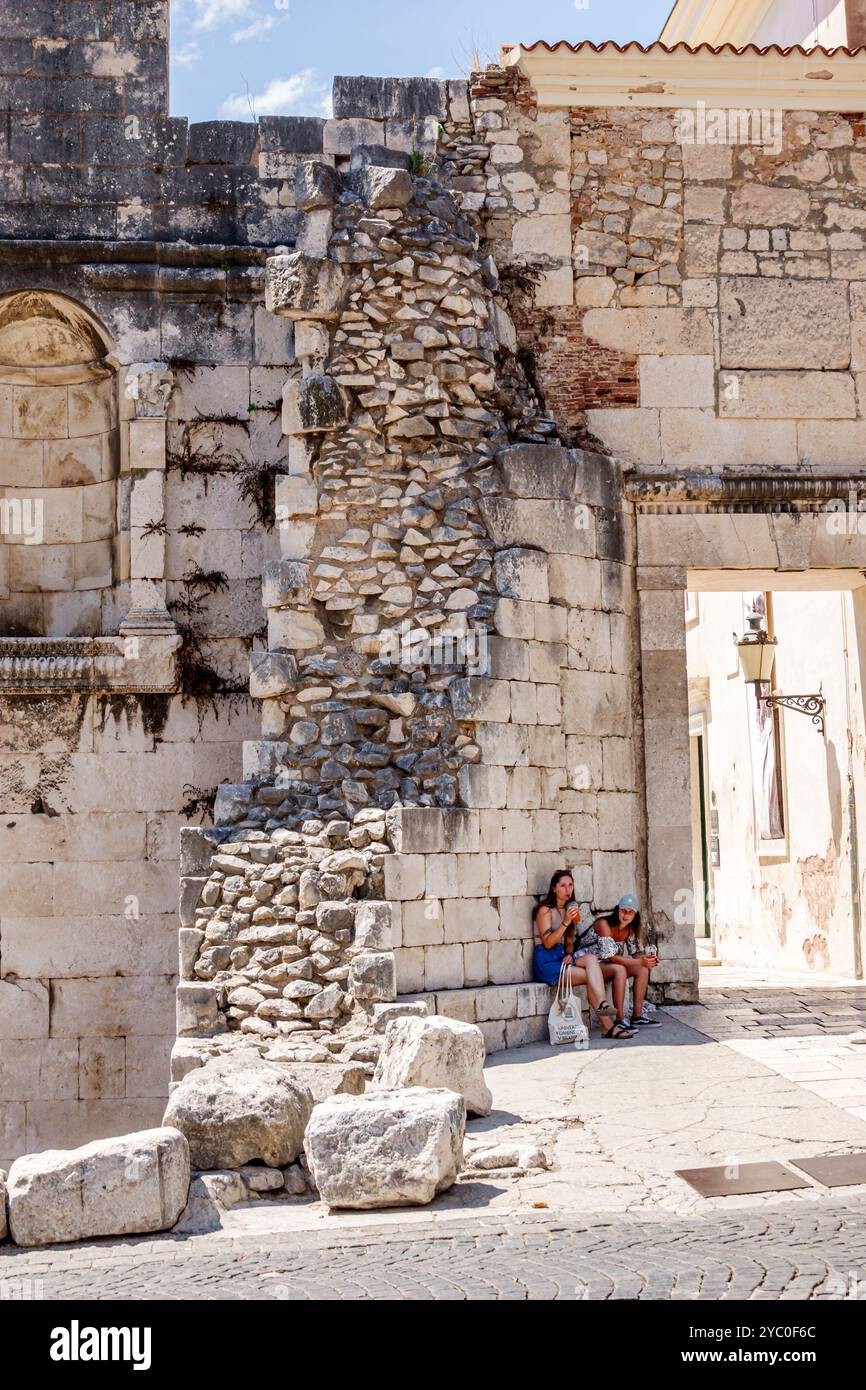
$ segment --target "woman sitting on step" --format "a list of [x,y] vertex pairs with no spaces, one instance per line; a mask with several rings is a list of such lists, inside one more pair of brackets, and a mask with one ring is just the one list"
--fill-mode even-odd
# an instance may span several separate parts
[[641,921],[637,898],[632,894],[625,894],[611,913],[604,915],[592,922],[599,939],[616,944],[616,952],[609,957],[610,962],[621,967],[632,980],[633,1004],[630,1024],[632,1028],[661,1026],[659,1020],[652,1018],[646,1010],[645,1002],[651,970],[660,963],[658,956],[645,950],[641,937]]
[[563,964],[569,965],[572,985],[585,985],[590,1003],[597,1013],[604,1037],[613,1040],[626,1039],[635,1036],[621,1016],[624,999],[625,971],[612,970],[617,1008],[608,1003],[605,996],[604,968],[600,961],[583,946],[578,934],[580,913],[574,898],[574,882],[569,870],[561,870],[553,875],[546,898],[533,912],[534,954],[534,971],[536,980],[556,987]]

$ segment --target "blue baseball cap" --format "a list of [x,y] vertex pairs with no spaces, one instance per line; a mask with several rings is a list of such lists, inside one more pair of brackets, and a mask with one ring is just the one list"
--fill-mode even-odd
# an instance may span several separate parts
[[639,908],[638,900],[634,894],[625,894],[619,899],[618,908],[622,909],[631,910],[637,912]]

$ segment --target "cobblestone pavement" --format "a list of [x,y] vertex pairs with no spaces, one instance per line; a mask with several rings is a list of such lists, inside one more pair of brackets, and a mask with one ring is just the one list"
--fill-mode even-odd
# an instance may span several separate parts
[[29,1296],[56,1299],[255,1299],[259,1300],[460,1299],[627,1299],[668,1300],[866,1298],[866,1205],[865,1201],[789,1212],[778,1210],[684,1221],[634,1220],[565,1221],[546,1214],[500,1221],[484,1217],[433,1223],[425,1219],[402,1229],[375,1227],[265,1239],[164,1238],[92,1243],[67,1250],[4,1252],[0,1257],[0,1277],[10,1298],[16,1281],[32,1281]]

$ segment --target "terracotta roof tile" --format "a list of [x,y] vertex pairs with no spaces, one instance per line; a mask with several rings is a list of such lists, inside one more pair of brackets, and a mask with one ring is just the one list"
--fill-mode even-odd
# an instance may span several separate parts
[[564,40],[551,44],[544,40],[539,40],[531,44],[502,44],[504,52],[520,47],[530,53],[542,47],[551,53],[564,48],[576,53],[589,49],[597,53],[612,49],[621,54],[634,50],[647,55],[655,53],[694,55],[704,51],[716,56],[725,52],[761,56],[772,54],[784,57],[794,53],[807,57],[833,56],[839,54],[851,57],[866,53],[866,45],[853,49],[842,46],[826,49],[819,47],[805,48],[800,45],[794,45],[784,48],[777,44],[761,47],[751,44],[739,48],[729,42],[716,46],[705,42],[693,47],[685,42],[669,46],[658,41],[646,46],[634,40],[622,45],[610,39],[599,44],[586,40],[574,43]]

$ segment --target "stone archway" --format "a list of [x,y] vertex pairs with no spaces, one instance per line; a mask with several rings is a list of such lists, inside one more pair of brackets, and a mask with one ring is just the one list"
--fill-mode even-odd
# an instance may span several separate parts
[[9,636],[36,637],[96,636],[112,629],[111,599],[116,567],[117,493],[119,442],[117,387],[106,333],[87,311],[63,295],[30,289],[0,297],[0,631]]

